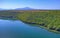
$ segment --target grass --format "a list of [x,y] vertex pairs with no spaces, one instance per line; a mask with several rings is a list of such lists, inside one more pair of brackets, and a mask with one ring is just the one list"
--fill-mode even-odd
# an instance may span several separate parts
[[5,11],[0,11],[0,19],[16,19],[17,12],[15,11],[3,10]]
[[3,11],[0,11],[0,17],[3,17],[3,19],[6,18],[11,19],[9,18],[18,19],[26,23],[33,24],[39,25],[38,26],[46,29],[50,31],[57,32],[59,32],[60,34],[60,10],[25,10],[27,11],[21,10],[7,10]]
[[22,20],[23,21],[28,23],[32,23],[33,25],[33,23],[38,25],[41,26],[46,27],[48,29],[55,31],[60,32],[60,10],[37,10],[33,11],[24,11],[21,13],[17,15],[18,19]]

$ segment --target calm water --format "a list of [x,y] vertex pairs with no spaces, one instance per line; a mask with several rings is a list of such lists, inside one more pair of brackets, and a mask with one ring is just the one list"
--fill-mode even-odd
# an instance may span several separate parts
[[0,19],[0,38],[60,38],[60,34],[57,34],[53,33],[41,28],[32,26],[28,24],[24,24],[24,23],[18,20],[4,20]]

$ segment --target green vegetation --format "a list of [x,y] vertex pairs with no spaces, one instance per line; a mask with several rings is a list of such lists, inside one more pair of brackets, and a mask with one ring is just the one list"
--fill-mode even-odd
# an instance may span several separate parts
[[6,10],[8,11],[4,10],[6,11],[0,11],[0,18],[4,18],[2,19],[6,18],[10,19],[10,18],[14,19],[18,19],[26,23],[30,24],[34,24],[40,27],[47,29],[47,30],[60,33],[60,10],[27,10],[29,11],[25,10],[27,11],[21,10]]
[[3,10],[5,11],[0,11],[0,19],[16,19],[17,11],[7,10]]
[[60,32],[60,10],[34,10],[36,11],[32,10],[34,11],[23,11],[22,13],[20,12],[21,13],[17,15],[18,17],[18,19],[22,20],[22,21],[27,23],[39,25],[41,28],[41,26],[52,31],[56,32]]

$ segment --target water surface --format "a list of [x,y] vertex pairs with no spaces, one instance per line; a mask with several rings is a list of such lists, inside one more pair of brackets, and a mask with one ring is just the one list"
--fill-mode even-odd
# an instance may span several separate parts
[[53,33],[41,28],[32,26],[28,24],[26,24],[22,22],[19,20],[4,20],[0,19],[0,38],[60,38],[60,34]]

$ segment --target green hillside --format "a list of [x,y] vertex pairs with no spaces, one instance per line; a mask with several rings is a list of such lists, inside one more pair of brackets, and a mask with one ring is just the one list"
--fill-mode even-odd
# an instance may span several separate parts
[[24,22],[31,24],[35,24],[41,27],[43,27],[54,32],[60,32],[60,10],[34,10],[36,11],[32,10],[34,11],[25,11],[19,12],[21,13],[17,15],[18,19],[22,20]]
[[41,27],[53,32],[60,33],[60,10],[24,10],[26,11],[22,10],[9,10],[5,11],[0,11],[0,19],[17,19],[23,21],[25,23],[29,24],[33,24],[39,27]]

